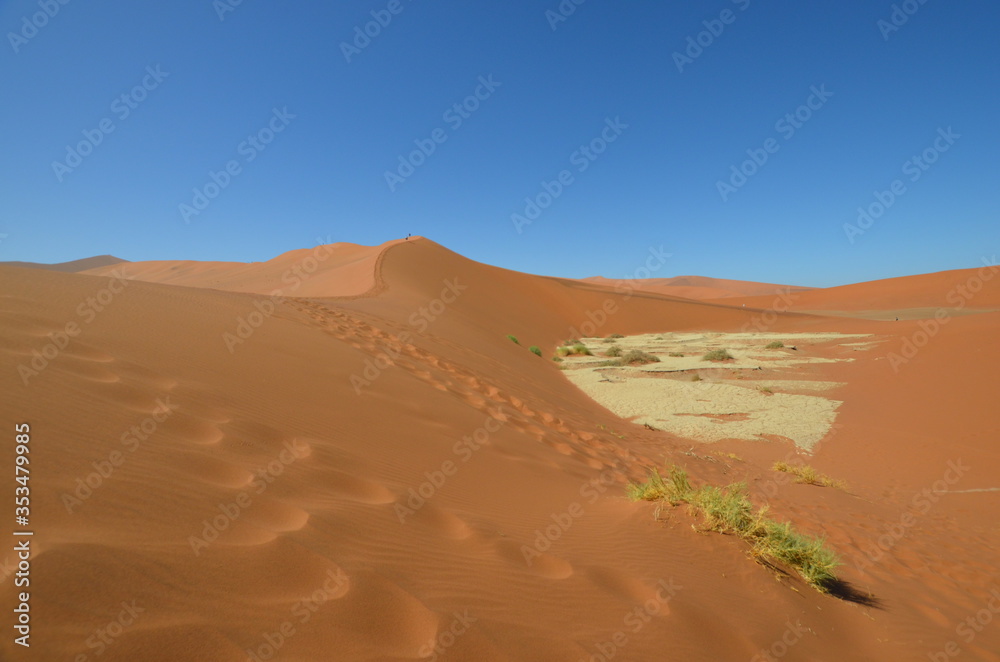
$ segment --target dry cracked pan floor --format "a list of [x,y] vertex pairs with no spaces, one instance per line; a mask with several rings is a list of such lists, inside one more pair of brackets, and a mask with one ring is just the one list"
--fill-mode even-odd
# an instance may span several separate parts
[[[832,429],[841,402],[818,394],[841,385],[834,382],[795,378],[801,365],[838,362],[852,359],[821,357],[792,348],[820,343],[833,344],[863,351],[876,343],[858,343],[858,338],[874,339],[870,336],[829,333],[770,334],[766,333],[684,333],[647,334],[613,339],[585,338],[580,340],[594,355],[572,355],[565,358],[566,376],[594,400],[621,417],[697,441],[710,442],[733,438],[751,440],[780,437],[789,439],[808,452]],[[606,351],[615,344],[625,351],[638,349],[658,357],[660,362],[629,366],[607,366]],[[723,348],[734,358],[718,362],[703,360],[705,353]],[[779,379],[752,379],[764,369]],[[767,350],[769,342],[782,342],[786,347]]]

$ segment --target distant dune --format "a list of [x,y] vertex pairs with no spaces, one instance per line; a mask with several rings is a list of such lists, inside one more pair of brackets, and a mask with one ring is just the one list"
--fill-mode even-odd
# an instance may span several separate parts
[[[291,252],[262,263],[147,262],[117,264],[128,280],[117,280],[108,264],[80,274],[0,266],[0,414],[8,424],[31,423],[32,656],[41,660],[119,660],[438,660],[458,662],[576,662],[581,659],[718,661],[759,659],[880,661],[921,659],[956,639],[956,627],[990,603],[1000,546],[996,398],[1000,312],[955,317],[935,330],[928,320],[889,322],[778,312],[729,298],[703,302],[649,291],[617,291],[601,282],[539,277],[474,262],[425,238],[368,247],[342,244]],[[796,402],[780,396],[822,382],[839,405],[831,430],[800,456],[791,440],[775,434],[705,443],[623,420],[585,395],[552,360],[558,346],[576,332],[594,338],[674,331],[718,345],[722,333],[750,330],[797,346],[767,350],[750,334],[758,364],[738,376],[725,362],[710,366],[717,379],[764,388],[753,401]],[[671,464],[683,465],[696,485],[746,482],[753,501],[812,536],[822,536],[843,561],[837,595],[821,595],[796,577],[753,562],[742,540],[701,530],[686,508],[629,502],[624,485]],[[852,296],[800,290],[802,300],[872,307],[939,300],[970,272],[859,285]],[[848,485],[847,489],[798,484],[771,469],[776,460],[803,462]],[[965,659],[996,660],[1000,630],[993,625],[960,644]],[[719,430],[751,412],[698,413],[694,398],[683,412]],[[13,632],[17,588],[8,580],[2,584],[3,627]],[[700,279],[676,286],[733,291],[753,285]],[[651,373],[649,379],[692,379],[705,363],[695,354],[684,358],[693,374]],[[870,334],[861,344],[803,339],[829,333]],[[768,366],[770,354],[799,366],[792,381]],[[1000,301],[1000,278],[981,283],[978,301]],[[9,635],[0,640],[0,659],[23,659]],[[0,565],[14,569],[19,561],[11,539]]]
[[126,265],[102,266],[86,271],[92,275],[106,275],[115,270],[120,270],[128,278],[166,284],[219,289],[229,291],[262,294],[279,293],[284,296],[351,296],[364,294],[376,286],[376,261],[384,249],[402,240],[395,240],[378,247],[368,247],[344,242],[290,251],[265,262],[256,263],[177,261],[130,262]]
[[42,269],[72,273],[82,272],[91,269],[115,265],[125,263],[126,261],[110,255],[102,255],[60,263],[50,264],[14,261],[8,262],[0,262],[0,266]]
[[[745,281],[721,279],[698,276],[679,276],[670,278],[653,278],[636,281],[636,286],[644,291],[653,292],[666,295],[699,300],[705,300],[736,297],[746,297],[760,295],[772,295],[780,291],[805,291],[811,288]],[[622,281],[601,277],[584,278],[584,282],[592,282],[612,287]]]
[[[789,310],[814,311],[848,311],[929,308],[932,316],[934,308],[1000,308],[1000,267],[985,263],[982,267],[887,279],[828,288],[793,292],[786,298]],[[743,298],[719,301],[728,305],[742,305],[766,308],[774,305],[775,296],[748,296]]]

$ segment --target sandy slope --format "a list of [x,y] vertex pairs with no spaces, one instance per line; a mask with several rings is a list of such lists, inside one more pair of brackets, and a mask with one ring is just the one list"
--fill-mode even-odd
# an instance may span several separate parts
[[41,269],[74,273],[110,266],[126,262],[125,260],[109,255],[98,256],[60,263],[48,264],[29,262],[0,262],[0,267],[21,267]]
[[86,271],[92,275],[109,275],[121,272],[126,278],[167,284],[218,289],[239,292],[284,296],[350,296],[364,294],[376,287],[376,262],[384,249],[403,240],[395,240],[378,247],[369,247],[346,243],[319,245],[312,248],[290,251],[263,263],[170,261],[129,262],[125,264],[104,266]]
[[[694,276],[679,276],[668,278],[653,278],[643,279],[637,283],[637,287],[645,291],[671,296],[700,300],[710,300],[735,297],[772,296],[778,292],[794,292],[805,291],[809,289],[803,287]],[[583,281],[614,287],[619,281],[602,277],[591,277]]]
[[[895,372],[880,350],[849,364],[815,364],[815,377],[849,384],[831,395],[843,401],[838,427],[808,461],[851,482],[851,493],[786,483],[766,467],[791,452],[791,444],[732,441],[690,450],[693,443],[626,423],[586,398],[548,359],[555,345],[590,323],[595,335],[693,329],[845,332],[888,334],[887,351],[920,328],[917,322],[884,323],[790,315],[612,291],[599,285],[525,275],[471,262],[425,239],[345,252],[292,292],[261,296],[308,255],[242,267],[169,264],[140,266],[134,280],[118,286],[109,278],[0,267],[0,355],[4,424],[28,420],[33,430],[33,660],[247,660],[247,651],[281,660],[415,660],[475,660],[625,660],[747,660],[767,648],[789,660],[918,660],[955,639],[967,659],[998,660],[1000,620],[965,643],[954,628],[986,605],[995,582],[997,493],[937,494],[931,507],[871,564],[863,550],[898,522],[918,491],[944,476],[950,459],[971,465],[960,487],[991,487],[997,475],[995,396],[997,314],[956,318]],[[694,532],[682,510],[656,523],[651,505],[626,502],[621,483],[667,461],[685,464],[698,481],[749,480],[754,496],[812,533],[826,535],[847,563],[842,574],[859,592],[874,594],[878,607],[822,595],[751,562],[738,540]],[[71,321],[80,331],[37,375],[18,374]],[[746,461],[705,459],[715,448],[739,453]],[[26,659],[5,636],[0,652],[7,659]],[[852,350],[818,345],[807,350],[818,356]],[[0,591],[5,606],[13,603],[10,581]],[[529,344],[544,348],[544,360],[526,351]]]
[[[921,308],[931,315],[940,307],[952,311],[968,308],[1000,308],[1000,285],[996,282],[1000,269],[994,257],[983,258],[983,263],[979,268],[948,271],[806,291],[792,292],[787,299],[790,310],[811,311],[883,311]],[[725,300],[726,304],[765,307],[774,305],[774,296],[749,296],[741,298]]]

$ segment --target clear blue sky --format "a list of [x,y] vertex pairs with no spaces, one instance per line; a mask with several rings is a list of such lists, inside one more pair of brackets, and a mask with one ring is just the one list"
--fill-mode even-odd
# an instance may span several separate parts
[[[654,276],[689,274],[822,286],[972,266],[1000,251],[999,5],[993,0],[908,2],[907,21],[889,33],[894,3],[734,0],[695,3],[583,1],[565,21],[555,21],[559,0],[494,3],[420,0],[292,3],[179,0],[164,3],[0,0],[3,150],[0,154],[0,260],[63,261],[107,252],[126,259],[262,260],[325,240],[375,244],[410,233],[424,235],[472,259],[523,271],[571,277],[632,275],[659,246],[673,255]],[[511,218],[565,169],[573,179],[546,210],[519,234]],[[851,244],[843,227],[897,180],[906,190]],[[770,139],[778,151],[724,201],[717,184]],[[181,209],[232,160],[237,173],[202,212],[185,219]],[[445,139],[392,191],[384,173],[433,135]],[[574,152],[600,137],[608,119],[628,125],[593,161]],[[823,86],[830,93],[794,131],[779,122]],[[366,46],[344,53],[374,13],[388,22]],[[674,56],[707,29],[704,20],[721,35],[701,34],[706,47],[679,70]],[[245,140],[273,124],[282,129],[262,150]],[[102,139],[79,163],[66,153],[87,137]],[[481,95],[465,118],[445,112],[477,91]],[[923,169],[906,161],[928,149],[937,162]],[[961,138],[937,141],[938,131],[950,129]],[[490,75],[499,87],[479,87]]]

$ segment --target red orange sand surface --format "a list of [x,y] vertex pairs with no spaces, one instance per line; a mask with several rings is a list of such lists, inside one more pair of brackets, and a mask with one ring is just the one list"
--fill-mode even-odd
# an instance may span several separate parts
[[[0,658],[14,660],[440,660],[444,661],[711,660],[859,660],[1000,659],[1000,579],[997,575],[1000,467],[996,386],[1000,313],[950,314],[949,292],[978,276],[980,290],[966,308],[1000,307],[1000,281],[972,270],[803,292],[789,313],[770,311],[774,297],[705,301],[513,272],[470,261],[425,238],[371,248],[340,244],[290,253],[260,264],[170,262],[113,264],[80,274],[0,266],[0,351],[6,466],[13,466],[13,424],[31,424],[31,658],[14,644],[14,538],[2,553],[4,624]],[[702,442],[632,424],[588,399],[550,359],[556,347],[589,323],[593,335],[696,332],[837,333],[878,335],[880,344],[867,350],[821,341],[796,350],[818,359],[854,359],[803,363],[794,378],[840,384],[824,395],[841,402],[832,429],[804,456],[785,438]],[[685,465],[695,483],[747,482],[753,500],[827,543],[843,559],[844,593],[829,596],[753,562],[735,537],[697,532],[687,511],[627,501],[623,484],[669,464]],[[797,310],[896,310],[947,307],[936,319],[884,321],[803,314]],[[770,468],[775,461],[799,459],[848,484],[847,490],[796,484]]]

